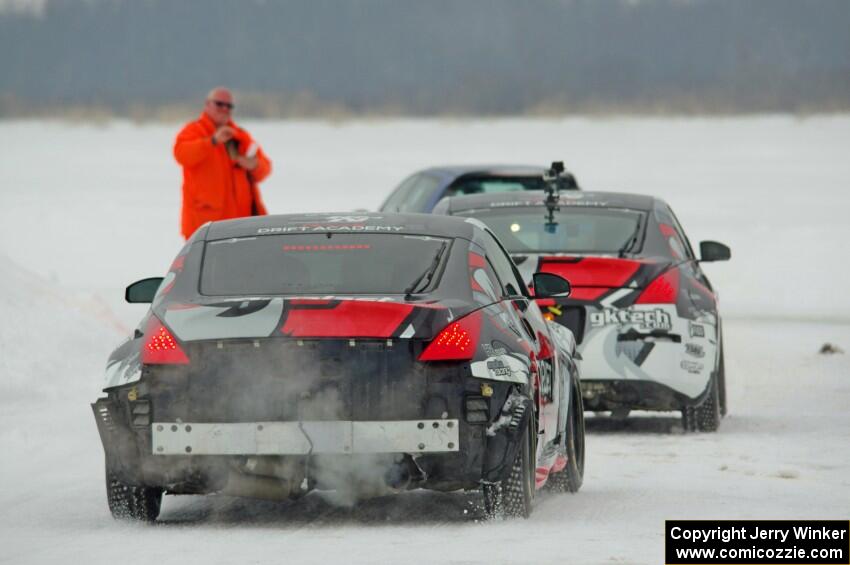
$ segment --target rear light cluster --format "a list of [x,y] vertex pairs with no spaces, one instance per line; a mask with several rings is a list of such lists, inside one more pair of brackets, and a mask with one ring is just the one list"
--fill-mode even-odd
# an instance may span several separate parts
[[425,349],[419,357],[420,361],[472,360],[476,350],[481,328],[482,316],[481,311],[476,311],[450,324],[440,332],[437,336]]
[[141,359],[143,364],[189,364],[189,359],[177,341],[166,327],[155,317],[151,315],[145,334],[145,339],[142,349]]
[[678,295],[680,283],[680,274],[678,268],[674,268],[667,271],[652,281],[641,294],[636,301],[636,304],[676,304]]

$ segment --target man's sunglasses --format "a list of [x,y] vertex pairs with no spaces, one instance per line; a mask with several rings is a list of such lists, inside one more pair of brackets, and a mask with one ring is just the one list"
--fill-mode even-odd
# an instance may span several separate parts
[[229,110],[233,110],[235,106],[232,103],[215,100],[211,101],[219,108],[226,108]]

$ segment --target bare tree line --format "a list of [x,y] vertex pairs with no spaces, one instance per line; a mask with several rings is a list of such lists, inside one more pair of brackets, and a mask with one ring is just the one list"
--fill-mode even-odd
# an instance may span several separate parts
[[850,6],[845,0],[499,0],[303,0],[235,2],[220,0],[48,0],[40,12],[0,11],[0,116],[71,114],[90,116],[120,114],[141,119],[183,117],[209,87],[224,82],[240,91],[240,114],[266,117],[376,115],[481,115],[631,112],[727,113],[847,111],[850,107]]

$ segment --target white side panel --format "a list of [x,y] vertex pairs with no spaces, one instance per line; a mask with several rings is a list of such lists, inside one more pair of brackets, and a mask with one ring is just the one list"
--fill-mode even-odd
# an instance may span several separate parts
[[[716,321],[712,315],[695,322],[677,316],[675,305],[646,304],[620,309],[610,307],[600,309],[589,307],[585,336],[578,350],[582,356],[581,371],[582,380],[636,380],[656,382],[693,398],[698,396],[706,389],[716,358]],[[679,343],[661,337],[655,338],[622,339],[630,334],[647,334],[654,329],[660,329],[680,337]]]

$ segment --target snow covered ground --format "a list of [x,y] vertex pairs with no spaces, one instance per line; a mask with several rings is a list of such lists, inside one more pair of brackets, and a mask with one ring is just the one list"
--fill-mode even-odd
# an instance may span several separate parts
[[245,124],[270,154],[277,169],[263,187],[272,212],[371,209],[410,171],[433,164],[479,162],[546,163],[563,158],[585,188],[645,192],[662,196],[673,206],[693,241],[716,239],[732,246],[733,261],[704,267],[720,291],[725,323],[730,414],[717,434],[682,435],[676,417],[641,417],[620,426],[602,418],[590,421],[585,485],[578,494],[540,498],[532,518],[525,522],[481,523],[477,498],[471,495],[418,492],[371,501],[352,509],[334,508],[315,495],[288,505],[218,497],[166,497],[160,525],[152,527],[114,523],[106,508],[101,447],[88,403],[97,396],[106,355],[143,314],[144,306],[122,304],[123,286],[142,277],[161,275],[182,243],[177,230],[180,172],[169,156],[176,126],[112,123],[97,127],[48,122],[6,122],[0,128],[0,405],[0,563],[76,562],[295,563],[528,563],[663,563],[663,520],[678,518],[847,518],[850,511],[850,355],[818,355],[824,341],[850,351],[850,271],[847,244],[850,239],[850,116],[801,119],[775,116],[733,119],[651,119],[350,122],[341,124],[270,122]]

